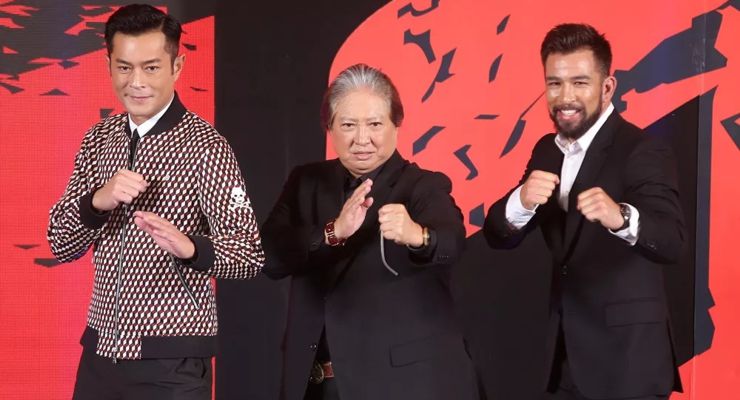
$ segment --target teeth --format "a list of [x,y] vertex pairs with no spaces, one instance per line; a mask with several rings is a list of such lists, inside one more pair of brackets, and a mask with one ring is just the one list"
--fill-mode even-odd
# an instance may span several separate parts
[[576,112],[576,110],[561,110],[561,113],[567,116],[570,116],[575,114]]

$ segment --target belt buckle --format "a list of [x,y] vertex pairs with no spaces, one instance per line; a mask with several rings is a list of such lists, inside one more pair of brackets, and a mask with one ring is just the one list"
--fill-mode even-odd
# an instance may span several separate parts
[[325,379],[325,375],[324,370],[322,364],[317,361],[314,361],[309,378],[309,382],[313,384],[321,384]]

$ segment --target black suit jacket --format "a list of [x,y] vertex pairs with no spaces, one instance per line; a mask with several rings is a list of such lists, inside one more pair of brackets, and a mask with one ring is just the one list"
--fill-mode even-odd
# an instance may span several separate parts
[[[515,246],[538,224],[552,255],[553,265],[551,300],[551,315],[548,336],[548,360],[552,363],[559,323],[562,327],[572,377],[579,390],[589,398],[626,398],[669,393],[680,388],[673,351],[661,265],[675,264],[681,255],[685,239],[683,219],[678,197],[675,161],[669,148],[645,134],[614,111],[605,122],[588,149],[569,196],[568,212],[562,211],[557,202],[558,187],[547,203],[537,208],[536,214],[522,230],[512,230],[505,217],[506,204],[511,192],[490,207],[484,226],[484,235],[491,246],[499,248]],[[596,186],[601,187],[614,201],[629,203],[640,211],[638,241],[633,247],[597,223],[588,222],[576,209],[577,194]],[[554,133],[543,137],[535,146],[520,186],[533,170],[544,170],[560,175],[563,155],[554,142]]]
[[[361,227],[341,248],[323,245],[325,223],[339,215],[343,202],[344,168],[337,159],[298,167],[292,172],[278,201],[261,231],[268,261],[263,271],[272,278],[292,276],[289,310],[284,342],[283,399],[298,400],[303,398],[317,345],[324,325],[341,399],[473,399],[476,391],[474,373],[453,308],[449,287],[450,269],[464,247],[465,233],[461,214],[450,195],[451,183],[443,174],[423,170],[405,160],[396,152],[386,163],[375,180],[370,195],[375,199]],[[384,267],[381,258],[378,209],[387,203],[402,203],[416,222],[433,230],[436,235],[436,248],[433,253],[419,256],[389,240],[384,241],[386,261],[399,273],[397,277]]]

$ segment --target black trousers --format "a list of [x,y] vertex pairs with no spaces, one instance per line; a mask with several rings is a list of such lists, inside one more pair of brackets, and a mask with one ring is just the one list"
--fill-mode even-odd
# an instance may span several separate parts
[[111,359],[98,356],[93,350],[84,349],[81,357],[73,396],[74,400],[211,400],[212,390],[212,367],[210,358],[143,359],[139,360],[119,360],[115,365]]

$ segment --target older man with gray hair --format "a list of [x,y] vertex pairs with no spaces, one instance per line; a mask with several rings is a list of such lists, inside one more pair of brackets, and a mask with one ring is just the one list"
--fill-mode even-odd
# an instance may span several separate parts
[[321,111],[322,124],[328,131],[338,158],[298,167],[292,172],[262,231],[268,259],[264,272],[272,278],[293,277],[284,346],[285,351],[282,398],[287,400],[310,399],[473,399],[477,396],[474,373],[454,312],[449,286],[451,268],[463,249],[465,236],[462,216],[451,195],[451,182],[445,175],[425,170],[403,159],[396,149],[398,131],[403,119],[403,109],[398,92],[388,77],[377,69],[359,64],[343,70],[327,88]]

